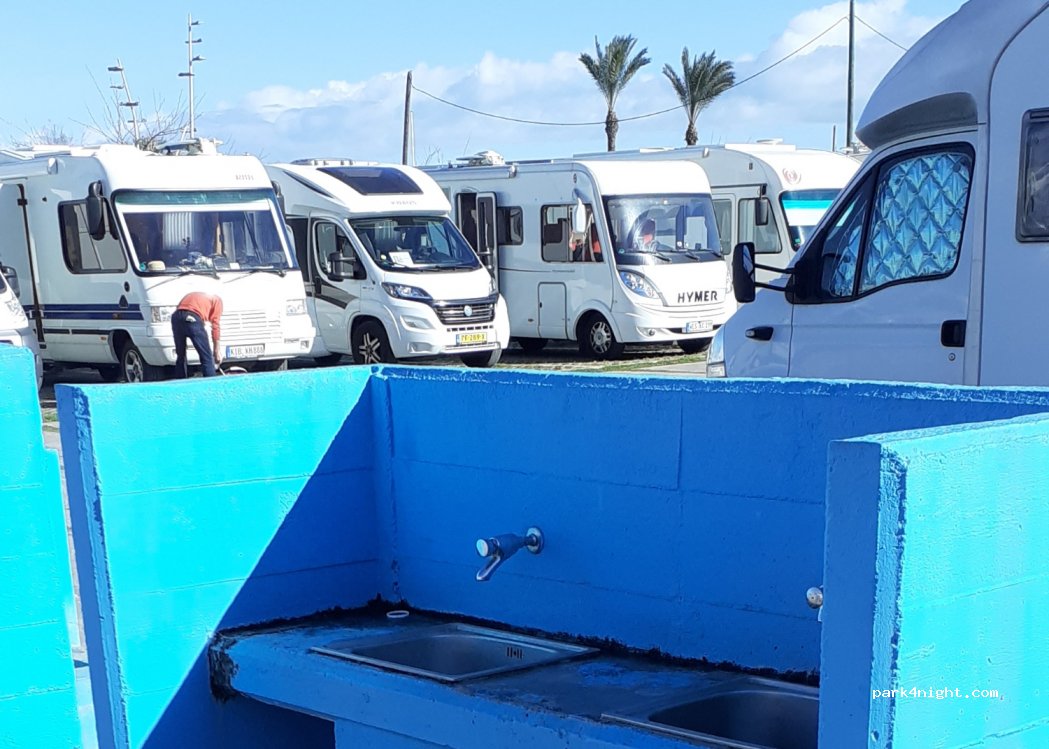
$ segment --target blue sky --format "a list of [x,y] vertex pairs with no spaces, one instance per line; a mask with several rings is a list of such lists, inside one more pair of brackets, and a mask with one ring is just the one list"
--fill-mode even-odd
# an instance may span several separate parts
[[[200,18],[198,53],[207,59],[195,66],[197,133],[223,140],[227,151],[255,153],[270,162],[316,155],[400,161],[405,73],[412,69],[416,87],[464,106],[510,117],[557,122],[603,121],[606,105],[577,58],[617,34],[633,34],[652,60],[627,86],[616,108],[621,118],[672,108],[678,102],[662,72],[664,62],[679,67],[683,45],[694,54],[712,50],[735,65],[738,78],[746,77],[798,49],[847,14],[848,3],[789,0],[750,2],[664,0],[624,3],[535,0],[525,3],[459,2],[454,4],[415,1],[270,4],[234,1],[191,7],[123,2],[52,4],[20,3],[6,10],[4,42],[8,65],[0,118],[0,145],[24,140],[39,128],[56,127],[79,143],[98,139],[85,125],[105,120],[112,79],[106,68],[121,59],[142,114],[185,106],[186,23],[189,12]],[[847,26],[842,22],[801,53],[719,98],[699,116],[700,142],[742,142],[774,137],[805,146],[830,148],[834,124],[840,147],[844,136]],[[544,158],[605,149],[603,126],[547,127],[504,122],[451,108],[416,91],[413,95],[414,146],[417,163],[446,161],[489,148],[509,158]],[[907,46],[962,4],[959,0],[874,0],[858,3],[855,118],[872,89]],[[686,122],[681,111],[621,124],[618,149],[682,144]]]

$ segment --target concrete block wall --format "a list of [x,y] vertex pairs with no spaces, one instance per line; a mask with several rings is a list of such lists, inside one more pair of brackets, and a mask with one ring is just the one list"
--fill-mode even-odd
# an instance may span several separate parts
[[[827,573],[821,693],[821,746],[862,746],[902,749],[1049,746],[1049,692],[1045,685],[1049,663],[1049,557],[1045,552],[1049,531],[1049,417],[1034,416],[989,424],[865,438],[832,446],[827,529]],[[858,505],[855,497],[878,497]]]
[[25,350],[0,345],[0,459],[0,654],[4,655],[0,677],[0,748],[81,746],[74,683],[74,668],[65,611],[72,606],[73,592],[57,456],[44,448],[33,357]]

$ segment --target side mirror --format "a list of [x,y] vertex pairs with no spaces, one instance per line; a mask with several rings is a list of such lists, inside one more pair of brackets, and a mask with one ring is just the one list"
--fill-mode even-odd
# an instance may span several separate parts
[[581,198],[577,198],[575,205],[572,211],[571,224],[572,231],[577,234],[581,234],[585,233],[588,227],[588,222],[586,212],[586,207]]
[[280,186],[278,182],[272,180],[271,184],[274,190],[277,203],[282,218],[286,217],[286,203]]
[[769,199],[765,197],[759,197],[755,203],[755,226],[767,226],[770,221],[770,206]]
[[754,301],[756,292],[755,275],[755,263],[754,259],[755,245],[751,242],[744,242],[736,245],[733,253],[732,264],[732,278],[734,294],[737,302],[742,304]]
[[105,214],[102,196],[103,188],[101,181],[95,181],[89,185],[88,193],[86,199],[86,205],[87,229],[89,234],[94,240],[99,241],[105,237]]
[[330,269],[329,274],[332,281],[341,281],[345,280],[345,263],[346,259],[339,252],[332,252],[329,256]]
[[20,287],[16,271],[13,267],[0,265],[0,275],[3,275],[15,296],[20,296]]

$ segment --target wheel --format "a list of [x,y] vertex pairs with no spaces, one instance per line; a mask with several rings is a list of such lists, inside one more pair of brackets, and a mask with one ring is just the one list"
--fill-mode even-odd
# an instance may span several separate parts
[[501,357],[502,349],[494,349],[496,350],[461,355],[462,362],[468,367],[485,368],[491,367],[498,363]]
[[104,381],[108,383],[116,383],[121,381],[122,377],[122,365],[99,365],[95,368]]
[[679,340],[678,344],[684,353],[689,354],[696,354],[701,353],[707,350],[711,343],[711,339],[701,339]]
[[121,350],[120,381],[129,383],[158,381],[164,379],[164,368],[148,364],[138,349],[131,341],[126,341]]
[[516,338],[517,341],[523,351],[527,353],[536,353],[544,349],[547,343],[547,339],[543,338]]
[[624,347],[622,343],[618,342],[610,325],[604,317],[596,313],[592,313],[580,324],[578,337],[579,341],[580,351],[583,355],[600,360],[615,359],[621,355]]
[[252,371],[257,372],[282,372],[288,370],[288,359],[280,359],[278,360],[268,360],[256,362],[252,367]]
[[339,365],[342,361],[343,357],[342,354],[333,353],[324,356],[316,357],[314,360],[317,365],[323,367],[327,367]]
[[367,320],[355,328],[352,337],[352,354],[354,363],[361,364],[395,363],[396,359],[393,355],[386,332],[382,324],[375,320]]

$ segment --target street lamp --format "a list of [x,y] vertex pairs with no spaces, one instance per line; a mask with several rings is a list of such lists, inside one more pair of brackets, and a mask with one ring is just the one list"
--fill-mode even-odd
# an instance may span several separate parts
[[188,79],[189,103],[189,139],[195,139],[194,85],[193,63],[206,60],[203,56],[193,54],[193,45],[203,42],[200,38],[193,39],[193,27],[198,26],[201,22],[198,20],[193,20],[191,14],[188,17],[187,23],[188,67],[187,71],[178,73],[178,77],[184,77]]

